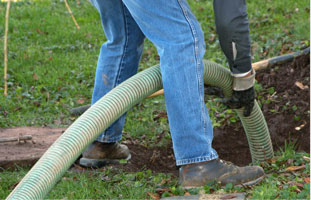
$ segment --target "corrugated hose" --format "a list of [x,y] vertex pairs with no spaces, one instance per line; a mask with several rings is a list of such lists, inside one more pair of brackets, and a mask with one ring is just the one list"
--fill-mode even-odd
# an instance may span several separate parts
[[[53,144],[44,154],[15,188],[6,199],[43,199],[46,195],[85,149],[90,144],[107,128],[118,118],[135,105],[148,96],[162,88],[162,82],[159,64],[141,72],[130,78],[112,90],[97,102],[74,122]],[[243,115],[243,109],[237,109],[236,111],[241,120],[248,139],[251,154],[253,162],[262,161],[273,157],[273,150],[269,132],[266,122],[257,102],[255,102],[255,106],[250,116],[245,118]],[[232,93],[232,79],[229,70],[215,63],[208,61],[204,61],[204,79],[206,84],[219,87],[222,89],[226,97],[230,97]]]

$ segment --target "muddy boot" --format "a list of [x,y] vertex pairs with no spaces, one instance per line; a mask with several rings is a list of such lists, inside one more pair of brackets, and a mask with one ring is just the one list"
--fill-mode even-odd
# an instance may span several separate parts
[[227,183],[231,183],[234,185],[246,185],[250,186],[255,184],[259,182],[263,179],[265,175],[263,169],[258,166],[252,166],[240,167],[236,166],[229,162],[223,161],[219,159],[215,159],[215,160],[204,162],[186,165],[182,166],[179,170],[179,183],[185,188],[191,188],[203,186],[211,182],[215,181],[222,185],[226,185]]
[[102,143],[95,141],[83,152],[82,157],[79,162],[81,166],[93,168],[99,168],[105,166],[103,165],[112,164],[116,164],[120,163],[120,160],[128,160],[132,157],[127,146],[125,145],[120,144],[116,143]]

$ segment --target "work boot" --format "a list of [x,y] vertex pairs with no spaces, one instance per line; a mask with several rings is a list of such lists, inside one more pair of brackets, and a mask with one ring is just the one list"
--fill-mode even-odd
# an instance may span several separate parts
[[215,159],[210,161],[192,164],[182,166],[179,170],[179,183],[185,188],[191,188],[203,186],[209,183],[214,181],[223,185],[230,183],[234,185],[243,185],[250,186],[255,184],[259,182],[263,179],[265,175],[263,169],[258,166],[253,166],[239,167],[229,162],[224,161],[219,159]]
[[112,164],[116,164],[120,163],[120,160],[128,160],[132,157],[127,146],[125,145],[120,144],[116,143],[103,143],[95,141],[83,152],[82,157],[79,162],[81,166],[93,168],[99,168],[105,166],[103,165]]

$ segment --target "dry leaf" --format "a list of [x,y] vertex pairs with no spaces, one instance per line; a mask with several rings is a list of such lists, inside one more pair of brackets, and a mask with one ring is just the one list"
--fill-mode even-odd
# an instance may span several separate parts
[[43,34],[43,32],[39,29],[37,27],[36,32],[39,34]]
[[305,161],[309,161],[310,163],[310,158],[305,156],[303,156],[303,158]]
[[190,196],[191,194],[189,192],[185,192],[184,196]]
[[304,184],[300,183],[295,184],[300,188],[303,188]]
[[34,80],[38,81],[36,80],[38,80],[38,76],[34,73],[32,75]]
[[8,187],[10,188],[8,189],[12,190],[20,183],[18,182],[14,184]]
[[310,177],[306,178],[304,178],[304,182],[308,184],[310,184]]
[[34,100],[33,105],[37,106],[35,107],[40,107],[41,104],[39,102],[35,101]]
[[86,101],[83,99],[78,99],[77,102],[78,104],[82,104]]
[[306,125],[305,123],[299,126],[300,127],[295,127],[295,130],[299,131],[300,130]]
[[301,191],[301,190],[297,188],[294,190],[298,193],[302,192]]
[[153,194],[149,192],[146,193],[151,197],[151,198],[156,200],[160,200],[160,196],[157,194]]
[[300,82],[296,81],[295,84],[295,85],[301,89],[302,90],[306,89],[309,87],[304,85]]
[[162,179],[161,183],[159,184],[162,185],[163,185],[167,183],[166,179]]
[[285,171],[295,171],[303,169],[305,169],[305,165],[301,165],[303,166],[292,166],[285,169]]
[[157,188],[155,192],[159,194],[163,194],[165,192],[170,192],[170,189],[168,188]]

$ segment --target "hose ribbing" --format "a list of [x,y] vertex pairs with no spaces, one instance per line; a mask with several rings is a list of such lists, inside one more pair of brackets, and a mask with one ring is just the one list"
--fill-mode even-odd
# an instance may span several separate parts
[[[160,67],[157,65],[135,75],[115,88],[96,103],[82,115],[60,136],[20,182],[6,199],[42,199],[47,194],[66,171],[90,143],[94,141],[97,137],[117,119],[133,106],[162,87]],[[250,117],[246,118],[241,114],[243,110],[237,110],[246,132],[250,146],[253,161],[259,161],[273,156],[273,152],[269,132],[263,116],[257,103]],[[228,70],[215,63],[205,61],[205,66],[204,79],[207,84],[217,86],[223,89],[226,96],[230,96],[231,92],[232,79]]]
[[[272,144],[269,131],[264,117],[260,108],[256,100],[255,105],[253,111],[249,117],[244,117],[243,113],[243,109],[235,109],[241,121],[247,137],[253,162],[262,161],[273,157],[273,151]],[[208,61],[204,61],[205,68],[204,73],[204,80],[206,84],[219,87],[223,90],[225,96],[229,98],[232,94],[232,82],[233,80],[229,70],[215,63]]]

